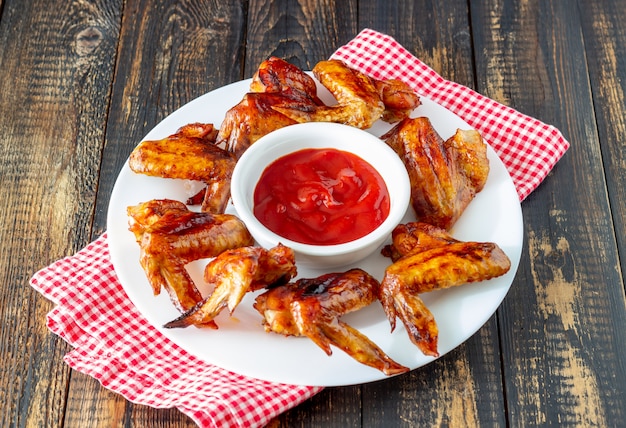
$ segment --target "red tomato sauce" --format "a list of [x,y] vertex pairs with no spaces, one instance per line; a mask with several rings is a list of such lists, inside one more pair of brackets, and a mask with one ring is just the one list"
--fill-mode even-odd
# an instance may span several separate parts
[[254,196],[254,214],[258,220],[275,233],[293,241],[309,244],[328,245],[344,243],[363,237],[383,223],[389,214],[390,200],[389,193],[382,177],[370,164],[354,154],[334,149],[304,149],[277,159],[265,169],[255,189]]

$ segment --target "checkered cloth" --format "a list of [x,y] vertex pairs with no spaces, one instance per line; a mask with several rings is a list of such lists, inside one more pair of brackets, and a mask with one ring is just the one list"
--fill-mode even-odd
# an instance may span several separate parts
[[[201,427],[248,427],[263,426],[274,417],[316,394],[322,388],[278,384],[245,377],[206,363],[188,353],[167,339],[142,316],[129,300],[119,282],[110,261],[106,233],[73,256],[62,259],[36,273],[31,280],[31,286],[57,305],[47,316],[48,328],[75,348],[63,358],[69,366],[95,378],[105,387],[133,402],[160,408],[176,407],[189,416]],[[444,80],[388,36],[366,29],[333,55],[377,78],[402,78],[415,87],[417,91],[450,109],[481,131],[499,154],[513,176],[521,199],[537,186],[568,147],[557,130],[499,104],[455,83]]]

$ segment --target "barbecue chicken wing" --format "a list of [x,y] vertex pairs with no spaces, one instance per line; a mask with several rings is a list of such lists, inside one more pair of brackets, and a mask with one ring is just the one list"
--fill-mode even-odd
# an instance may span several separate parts
[[317,97],[317,87],[315,81],[306,73],[296,66],[282,59],[275,57],[271,57],[260,64],[252,79],[250,86],[250,91],[257,93],[277,93],[290,94],[295,93],[309,98],[316,104],[323,104],[321,100]]
[[380,299],[393,332],[397,316],[404,323],[410,339],[425,355],[438,356],[437,346],[438,330],[434,317],[419,297],[420,293],[491,279],[505,274],[510,268],[510,261],[504,252],[494,243],[464,242],[456,240],[444,230],[428,224],[416,222],[398,226],[392,235],[393,242],[391,246],[385,248],[384,253],[397,259],[386,270],[380,287]]
[[333,95],[338,103],[332,106],[327,106],[318,98],[316,83],[307,73],[284,60],[272,57],[260,64],[252,79],[249,93],[245,94],[241,102],[228,111],[217,136],[217,144],[224,147],[238,158],[252,144],[261,137],[277,129],[297,123],[319,121],[344,123],[364,129],[371,127],[374,122],[380,118],[392,122],[405,118],[419,103],[419,98],[406,84],[398,80],[376,80],[348,67],[339,60],[321,61],[313,68],[313,73],[318,79]]
[[254,306],[263,316],[266,331],[291,336],[307,336],[328,354],[332,354],[331,345],[336,346],[361,363],[377,369],[388,375],[406,372],[407,368],[395,362],[368,338],[357,330],[338,319],[343,315],[369,305],[377,299],[379,291],[379,282],[361,269],[353,269],[343,273],[332,273],[311,279],[302,279],[268,290],[256,298]]
[[342,61],[337,60],[319,61],[313,69],[313,73],[320,83],[330,91],[337,101],[337,105],[329,106],[324,105],[308,111],[292,110],[274,107],[287,116],[299,122],[337,122],[363,129],[370,128],[374,122],[382,117],[385,107],[377,88],[368,76],[346,66]]
[[299,122],[337,122],[363,129],[368,129],[379,119],[394,123],[408,116],[410,112],[420,104],[419,98],[411,88],[403,82],[398,80],[377,80],[349,67],[340,60],[319,61],[312,70],[314,75],[323,86],[335,97],[337,104],[330,106],[323,105],[316,107],[312,110],[291,110],[278,107],[279,111]]
[[275,130],[298,123],[280,112],[278,108],[284,108],[290,111],[311,109],[314,105],[311,100],[296,93],[289,94],[281,93],[257,93],[251,92],[244,95],[242,101],[227,112],[219,132],[217,142],[222,145],[238,159],[246,149],[260,138]]
[[381,137],[390,147],[394,149],[402,159],[408,171],[411,184],[411,201],[418,220],[449,230],[458,219],[477,193],[481,191],[486,181],[489,171],[489,164],[486,153],[486,145],[477,131],[473,130],[466,131],[458,130],[454,136],[444,142],[432,125],[427,117],[406,118]]
[[217,135],[217,144],[223,146],[237,158],[252,144],[263,136],[274,130],[297,123],[294,119],[284,115],[280,110],[284,108],[288,111],[311,110],[323,103],[318,99],[316,84],[310,76],[297,67],[279,58],[272,57],[260,64],[252,80],[249,93],[245,94],[241,102],[228,111]]
[[159,177],[194,180],[203,182],[207,184],[202,203],[202,211],[214,213],[223,213],[230,197],[230,183],[233,169],[236,161],[232,155],[214,144],[217,131],[211,124],[192,123],[182,127],[174,134],[160,140],[143,141],[132,152],[129,159],[129,166],[133,172]]
[[385,107],[381,119],[386,122],[391,123],[396,123],[408,117],[411,112],[421,104],[418,96],[410,87],[410,86],[402,81],[394,79],[388,80],[378,80],[371,78],[379,93]]
[[166,324],[166,328],[186,327],[190,325],[198,325],[203,327],[218,328],[214,319],[223,309],[227,307],[231,315],[246,293],[287,283],[297,274],[294,252],[288,247],[279,245],[269,250],[259,247],[253,247],[249,246],[225,251],[209,262],[205,269],[204,276],[205,282],[215,287],[211,295],[180,317]]
[[233,215],[225,214],[196,213],[191,211],[181,202],[170,200],[152,200],[141,204],[127,208],[129,219],[129,229],[133,232],[140,247],[140,263],[146,274],[155,295],[159,294],[162,288],[166,289],[173,303],[179,311],[184,312],[192,308],[203,299],[184,266],[195,260],[213,257],[228,249],[252,245],[254,241],[243,222]]

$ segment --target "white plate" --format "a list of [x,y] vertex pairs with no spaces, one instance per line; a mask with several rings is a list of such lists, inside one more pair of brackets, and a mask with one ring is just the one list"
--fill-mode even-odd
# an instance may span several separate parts
[[[225,310],[216,320],[220,330],[204,330],[191,327],[184,329],[165,329],[161,326],[179,315],[165,292],[155,297],[139,263],[139,249],[132,233],[128,231],[127,206],[153,199],[170,198],[184,201],[189,194],[188,183],[180,180],[154,178],[136,174],[129,169],[127,162],[121,170],[112,193],[108,214],[108,235],[111,258],[117,274],[128,296],[149,322],[182,348],[208,362],[240,374],[276,382],[307,385],[330,386],[358,384],[387,378],[383,373],[357,362],[338,349],[329,357],[308,338],[290,337],[266,333],[261,325],[261,316],[251,307],[256,294],[249,293],[230,318]],[[491,168],[487,183],[456,224],[452,233],[458,239],[496,242],[510,258],[512,266],[506,275],[489,281],[423,294],[423,299],[435,317],[439,330],[439,351],[442,356],[467,340],[492,316],[508,291],[518,267],[523,241],[523,226],[519,199],[509,174],[493,150],[489,147],[488,154]],[[249,86],[250,80],[245,80],[220,88],[195,99],[167,117],[146,135],[145,139],[160,139],[173,133],[181,126],[194,121],[220,125],[227,110],[239,102]],[[383,349],[391,358],[412,369],[428,364],[434,358],[424,356],[409,340],[400,321],[392,334],[380,304],[376,303],[363,310],[342,318],[366,335]],[[422,96],[422,105],[413,112],[413,116],[427,116],[443,138],[448,139],[458,128],[471,129],[469,125],[453,113]],[[358,265],[380,280],[389,260],[376,253]],[[206,260],[189,264],[190,274],[202,290],[202,273]],[[380,121],[369,130],[379,136],[391,126]],[[317,276],[325,272],[299,268],[299,277]],[[322,88],[320,97],[328,103],[333,100]],[[412,212],[404,220],[414,220]],[[235,213],[231,204],[228,211]]]

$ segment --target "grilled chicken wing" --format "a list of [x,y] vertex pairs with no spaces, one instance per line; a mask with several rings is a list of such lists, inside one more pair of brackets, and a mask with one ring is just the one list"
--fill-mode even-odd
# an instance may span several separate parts
[[420,293],[491,279],[505,274],[510,268],[510,260],[502,250],[494,243],[464,242],[456,240],[444,230],[428,224],[416,222],[398,226],[394,232],[392,245],[384,250],[386,254],[399,258],[386,269],[380,288],[380,299],[393,331],[397,316],[403,322],[409,335],[410,340],[427,355],[437,356],[438,329],[434,318],[419,297]]
[[127,208],[129,219],[129,229],[133,232],[140,247],[140,262],[153,289],[153,294],[158,295],[163,287],[167,290],[174,305],[183,313],[192,308],[203,299],[185,268],[186,264],[199,259],[213,257],[228,249],[251,245],[254,242],[246,227],[237,217],[227,214],[196,213],[191,211],[181,202],[170,200],[152,200],[141,204]]
[[279,285],[286,283],[296,275],[295,257],[293,251],[287,247],[280,245],[269,250],[259,247],[248,246],[222,252],[206,266],[204,276],[205,282],[214,286],[212,294],[180,317],[168,323],[164,327],[168,328],[185,327],[192,325],[198,325],[204,327],[219,328],[213,320],[223,309],[227,307],[231,315],[242,299],[246,292]]
[[486,145],[478,132],[473,130],[467,131],[458,130],[454,136],[444,142],[432,125],[427,117],[404,119],[381,138],[394,149],[402,159],[408,171],[411,184],[411,201],[418,220],[449,230],[458,219],[477,193],[481,191],[486,181],[489,171],[489,164],[486,154]]
[[317,63],[312,72],[320,82],[337,99],[337,104],[330,106],[322,105],[310,110],[291,110],[280,107],[275,108],[287,116],[299,122],[310,122],[314,121],[343,123],[363,129],[369,129],[379,118],[391,123],[396,122],[408,116],[410,112],[420,104],[419,98],[409,86],[400,80],[377,80],[349,67],[340,60],[328,60]]
[[207,184],[202,204],[202,211],[214,213],[223,213],[230,197],[230,183],[233,169],[236,161],[230,153],[218,147],[214,143],[218,131],[210,124],[192,123],[182,127],[174,134],[160,140],[150,140],[141,142],[132,152],[129,159],[129,165],[132,171],[156,177],[196,180]]
[[292,110],[278,107],[274,108],[297,122],[337,122],[364,129],[370,128],[374,122],[382,117],[385,107],[377,88],[368,76],[346,66],[341,60],[329,60],[318,62],[312,71],[321,84],[326,87],[337,100],[337,104],[332,106],[318,106],[311,110]]
[[382,120],[389,123],[396,123],[408,117],[411,112],[421,104],[418,96],[410,87],[410,86],[402,81],[394,79],[386,80],[381,80],[371,79],[377,89],[385,107],[382,116]]
[[276,93],[291,94],[295,93],[309,98],[315,103],[321,105],[322,101],[317,96],[317,87],[315,81],[306,73],[296,66],[282,59],[275,57],[272,57],[262,62],[253,77],[250,87],[250,92],[261,93]]
[[334,95],[339,104],[331,106],[324,105],[317,95],[317,87],[315,81],[304,71],[282,59],[272,57],[260,64],[252,80],[249,92],[243,97],[242,101],[227,112],[217,137],[217,144],[224,147],[238,158],[252,144],[261,137],[274,130],[297,123],[316,121],[339,122],[365,129],[371,127],[374,122],[380,118],[393,122],[405,117],[419,104],[419,99],[409,86],[398,80],[378,81],[348,67],[339,60],[321,61],[313,68],[313,73],[324,86]]
[[245,94],[241,102],[227,112],[216,139],[217,144],[223,146],[237,158],[252,144],[261,137],[272,131],[298,122],[281,113],[279,109],[285,109],[289,111],[310,110],[323,103],[318,99],[316,84],[310,76],[297,67],[284,60],[272,57],[261,63],[252,80],[249,93]]
[[454,238],[445,230],[429,224],[421,222],[411,222],[397,225],[392,232],[392,243],[383,247],[382,254],[386,257],[390,257],[394,262],[407,255],[420,252],[454,243],[461,242]]
[[315,105],[312,100],[297,93],[257,93],[251,92],[244,95],[242,101],[227,112],[218,135],[217,143],[222,145],[238,159],[247,148],[263,136],[277,129],[297,123],[297,122],[280,112],[276,107],[281,107],[291,111],[312,109]]
[[254,306],[263,316],[266,331],[291,336],[307,336],[328,354],[332,354],[331,345],[336,346],[361,363],[377,369],[388,375],[406,372],[407,368],[395,362],[367,337],[339,319],[343,315],[369,305],[377,299],[380,285],[376,279],[360,269],[353,269],[343,273],[332,273],[311,279],[302,279],[268,290],[257,297]]

